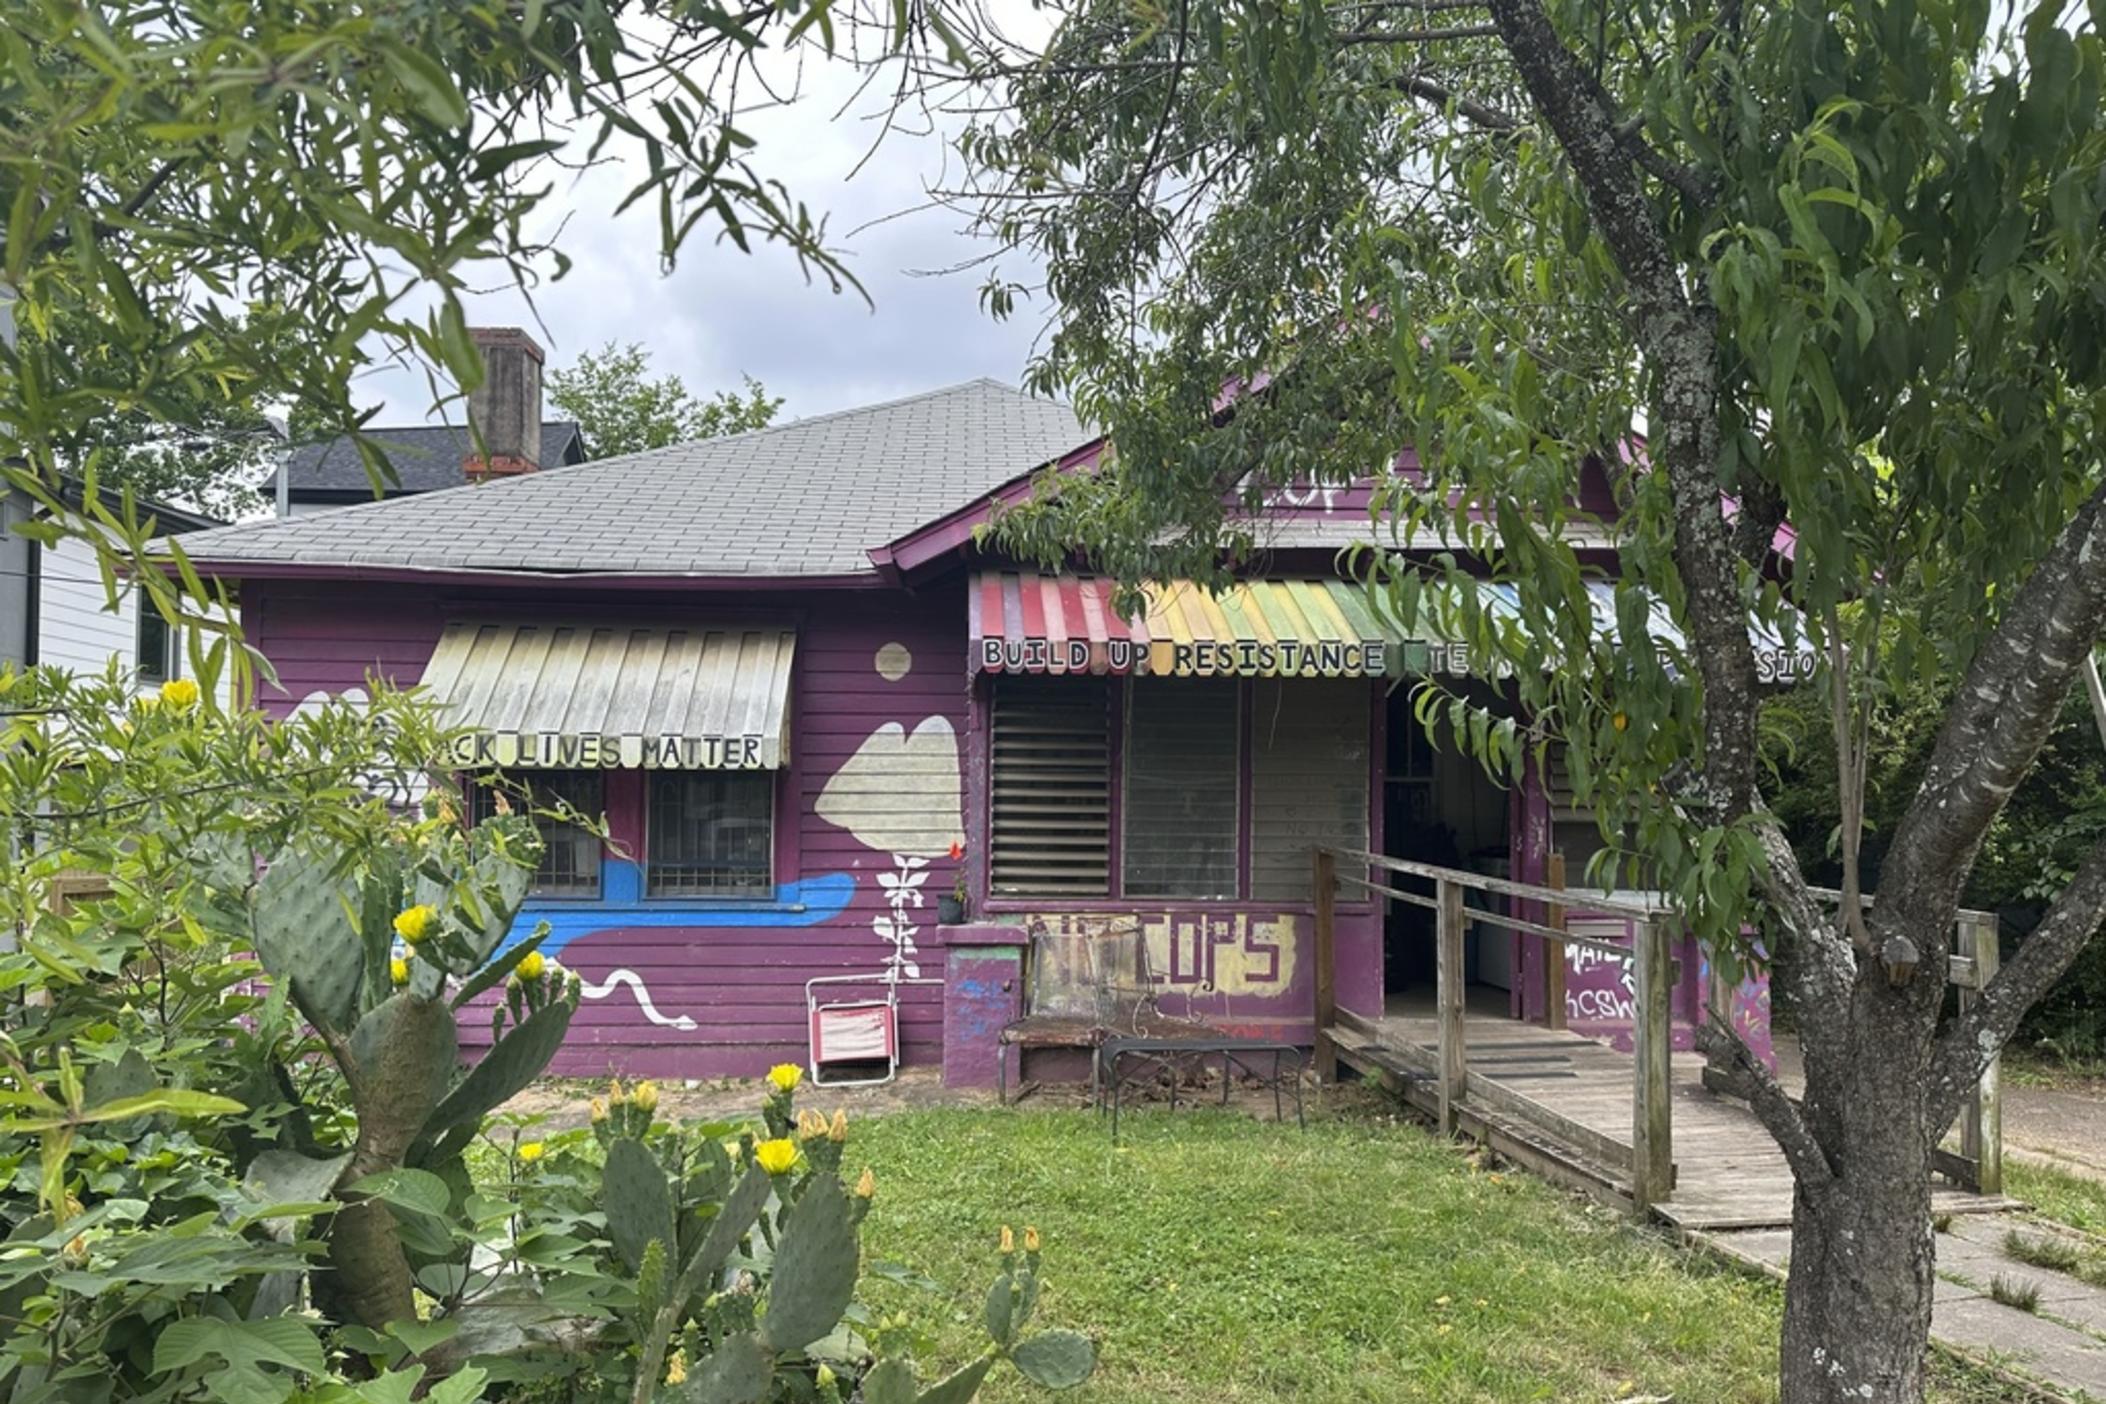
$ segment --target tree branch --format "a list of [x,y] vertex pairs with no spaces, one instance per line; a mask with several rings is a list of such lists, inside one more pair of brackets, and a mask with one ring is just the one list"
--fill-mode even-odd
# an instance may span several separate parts
[[1933,1135],[1942,1135],[1973,1088],[1978,1084],[1988,1063],[2015,1032],[2022,1017],[2066,971],[2106,918],[2106,839],[2101,839],[2051,906],[2048,913],[1974,1002],[1938,1036],[1933,1048],[1927,1123]]
[[1345,31],[1333,35],[1334,42],[1348,46],[1369,44],[1426,43],[1477,37],[1496,37],[1500,31],[1493,24],[1472,24],[1445,27],[1390,31]]
[[1459,96],[1443,84],[1418,75],[1408,75],[1394,82],[1399,91],[1446,110],[1452,105],[1454,112],[1477,126],[1493,132],[1508,133],[1520,130],[1523,124],[1516,118],[1480,102]]
[[1811,1193],[1818,1194],[1834,1181],[1834,1170],[1799,1107],[1775,1077],[1732,1028],[1713,1009],[1696,1032],[1697,1048],[1707,1056],[1728,1077],[1734,1095],[1742,1096],[1785,1153],[1798,1182]]
[[[1877,947],[1890,937],[1920,941],[1949,925],[1963,885],[1990,825],[2008,801],[2045,742],[2106,618],[2106,481],[2071,518],[2028,578],[2009,592],[2010,606],[1974,659],[1939,732],[1918,793],[1896,827],[1883,865],[1880,900],[1871,917]],[[1925,950],[1926,965],[1942,946],[1941,942]]]
[[1690,632],[1706,693],[1704,775],[1712,812],[1727,822],[1746,816],[1755,804],[1757,755],[1754,724],[1756,689],[1753,649],[1738,586],[1739,568],[1719,505],[1716,343],[1710,319],[1686,297],[1677,264],[1636,167],[1596,96],[1596,84],[1559,38],[1538,0],[1490,0],[1490,7],[1516,68],[1571,164],[1592,218],[1629,285],[1632,320],[1654,383],[1650,452],[1667,476],[1675,521],[1674,563],[1687,592]]

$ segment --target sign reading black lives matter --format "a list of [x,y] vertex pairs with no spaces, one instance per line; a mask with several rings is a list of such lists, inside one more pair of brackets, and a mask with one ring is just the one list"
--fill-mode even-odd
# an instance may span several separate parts
[[603,768],[693,770],[775,768],[781,761],[761,735],[711,736],[661,736],[493,732],[479,731],[461,735],[454,743],[452,760],[460,768],[598,769]]

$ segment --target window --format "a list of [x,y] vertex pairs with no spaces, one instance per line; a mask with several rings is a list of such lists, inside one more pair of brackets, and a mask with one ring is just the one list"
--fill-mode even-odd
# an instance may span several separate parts
[[653,896],[770,896],[773,892],[773,773],[736,771],[653,771],[648,776],[647,894]]
[[[1370,838],[1372,685],[1364,680],[1255,680],[1143,677],[1112,684],[1101,678],[997,676],[990,697],[991,894],[997,898],[1121,898],[1133,900],[1307,902],[1311,889],[1314,845],[1366,850]],[[1121,803],[1114,876],[1111,803],[1115,759]],[[1114,693],[1123,694],[1124,724],[1113,747]],[[1248,832],[1247,863],[1238,836]]]
[[995,680],[991,705],[990,770],[991,886],[993,893],[1044,896],[1099,896],[1109,894],[1110,793],[1109,687],[1102,678],[1003,676]]
[[1322,845],[1365,851],[1369,845],[1370,687],[1362,681],[1263,680],[1252,687],[1251,898],[1263,901],[1305,901],[1312,888],[1312,847]]
[[144,684],[159,684],[177,676],[178,657],[173,629],[145,591],[139,589],[135,594],[137,668],[138,680]]
[[469,806],[472,819],[479,823],[495,814],[500,787],[514,812],[530,811],[544,846],[529,894],[537,897],[596,898],[601,894],[601,845],[598,836],[585,829],[539,811],[563,806],[595,820],[603,813],[603,777],[600,771],[542,771],[523,777],[509,777],[500,785],[470,783]]
[[1191,899],[1228,899],[1237,896],[1240,688],[1234,680],[1149,678],[1128,685],[1128,727],[1123,751],[1122,868],[1125,895]]

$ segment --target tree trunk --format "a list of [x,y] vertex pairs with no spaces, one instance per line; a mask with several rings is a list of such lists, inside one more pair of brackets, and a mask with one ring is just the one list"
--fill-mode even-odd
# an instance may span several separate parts
[[1862,983],[1856,991],[1853,1036],[1841,1041],[1840,1066],[1808,1067],[1807,1112],[1836,1175],[1821,1185],[1798,1184],[1795,1195],[1780,1374],[1782,1404],[1916,1404],[1924,1398],[1926,1349],[1935,1281],[1928,1137],[1923,1126],[1930,1030],[1910,995]]

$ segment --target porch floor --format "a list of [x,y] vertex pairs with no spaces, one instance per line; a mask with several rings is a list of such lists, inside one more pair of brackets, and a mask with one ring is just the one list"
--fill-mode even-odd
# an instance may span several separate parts
[[[1715,1094],[1701,1085],[1702,1055],[1679,1052],[1673,1055],[1672,1153],[1676,1171],[1674,1191],[1652,1208],[1656,1218],[1685,1231],[1706,1231],[1779,1227],[1791,1223],[1792,1177],[1782,1152],[1743,1102]],[[1467,998],[1464,1040],[1469,1071],[1626,1150],[1631,1138],[1634,1090],[1633,1057],[1601,1042],[1508,1017],[1506,991],[1472,987]],[[1435,1087],[1424,1075],[1435,1066],[1438,1032],[1431,994],[1391,996],[1385,1018],[1340,1022],[1333,1030],[1341,1061],[1387,1083],[1420,1107],[1438,1106]],[[1610,1199],[1631,1202],[1626,1170],[1606,1162],[1597,1147],[1577,1145],[1582,1136],[1559,1137],[1492,1107],[1474,1107],[1475,1129],[1524,1166]],[[1940,1184],[1934,1188],[1934,1209],[1940,1213],[1992,1212],[2016,1206],[2008,1197],[1981,1195]]]

